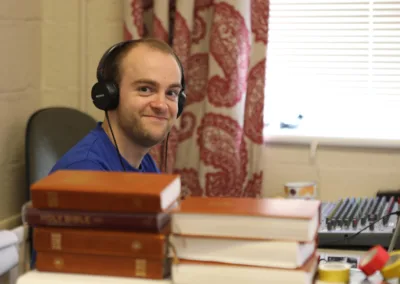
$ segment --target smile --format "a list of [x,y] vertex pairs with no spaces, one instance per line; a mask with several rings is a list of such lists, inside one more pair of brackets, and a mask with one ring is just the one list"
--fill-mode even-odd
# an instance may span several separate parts
[[158,116],[146,115],[143,117],[151,118],[157,120],[168,120],[168,118],[166,117]]

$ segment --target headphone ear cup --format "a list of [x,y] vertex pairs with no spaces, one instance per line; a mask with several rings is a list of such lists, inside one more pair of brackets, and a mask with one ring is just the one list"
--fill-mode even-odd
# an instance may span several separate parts
[[181,91],[178,98],[178,110],[177,117],[179,117],[183,111],[185,105],[186,99],[186,93],[185,95],[184,91]]
[[114,84],[110,82],[98,82],[93,85],[91,92],[92,101],[97,108],[101,110],[110,110],[114,109],[118,106],[119,100],[119,94],[118,87]]

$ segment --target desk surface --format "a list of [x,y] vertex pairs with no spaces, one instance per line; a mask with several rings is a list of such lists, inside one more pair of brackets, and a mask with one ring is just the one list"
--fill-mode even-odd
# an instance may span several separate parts
[[[63,284],[67,283],[80,284],[109,284],[113,283],[124,284],[169,284],[174,283],[169,280],[150,280],[130,278],[105,277],[99,276],[80,275],[72,274],[67,274],[60,277],[60,275],[56,273],[43,273],[35,271],[30,271],[18,278],[17,284]],[[378,273],[366,279],[363,273],[356,270],[352,270],[351,275],[351,282],[347,284],[381,284],[385,283],[390,284],[399,284],[399,280],[393,280],[386,282],[382,282],[382,278]],[[328,283],[316,280],[316,284],[336,284],[334,283]]]
[[[150,280],[131,278],[108,277],[84,275],[72,274],[64,274],[61,278],[59,273],[43,273],[35,271],[30,271],[22,276],[20,276],[16,284],[63,284],[67,283],[82,284],[106,284],[110,283],[127,284],[146,284],[150,283],[159,284],[168,284],[173,283],[169,280]],[[398,279],[387,282],[382,282],[382,276],[378,273],[366,279],[363,273],[357,269],[352,269],[351,274],[351,282],[348,284],[381,284],[385,283],[390,284],[400,284]],[[360,259],[365,252],[361,251],[334,250],[330,249],[319,249],[318,252],[322,255],[320,256],[327,255],[350,256]],[[316,284],[325,284],[325,282],[317,281]],[[333,283],[326,283],[329,284],[335,284]]]

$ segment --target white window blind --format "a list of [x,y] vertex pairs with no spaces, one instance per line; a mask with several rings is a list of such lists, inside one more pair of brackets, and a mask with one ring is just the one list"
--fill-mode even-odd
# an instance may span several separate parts
[[[317,135],[348,136],[367,136],[384,137],[395,134],[400,137],[400,102],[400,1],[382,0],[270,0],[269,37],[267,52],[266,95],[265,118],[273,133],[274,129],[280,129],[281,122],[300,123],[298,127],[290,131],[307,132]],[[299,113],[303,116],[303,120],[296,120]]]

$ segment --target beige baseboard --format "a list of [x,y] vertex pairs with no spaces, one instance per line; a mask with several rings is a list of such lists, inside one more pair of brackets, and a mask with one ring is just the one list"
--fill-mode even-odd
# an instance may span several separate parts
[[1,220],[0,223],[0,230],[10,230],[22,225],[22,223],[21,214],[17,214],[15,215],[10,217],[4,220]]

